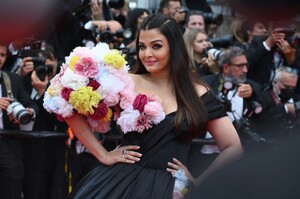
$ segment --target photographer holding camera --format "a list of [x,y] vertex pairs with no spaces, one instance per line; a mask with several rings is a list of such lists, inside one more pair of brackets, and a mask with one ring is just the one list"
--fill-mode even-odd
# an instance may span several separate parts
[[215,57],[210,53],[206,52],[212,47],[212,45],[208,40],[206,33],[204,31],[197,28],[188,28],[187,30],[186,28],[184,35],[183,35],[186,47],[189,54],[193,62],[192,65],[194,67],[192,70],[197,73],[200,77],[201,76],[212,74],[218,74],[219,72],[219,67],[217,63],[216,57]]
[[[38,199],[43,198],[48,199],[53,198],[62,199],[66,197],[67,185],[64,171],[65,157],[65,153],[66,149],[65,142],[66,137],[64,137],[67,127],[66,123],[58,121],[55,116],[48,113],[43,107],[43,96],[49,85],[50,80],[56,75],[58,68],[58,62],[56,53],[52,46],[46,43],[43,49],[30,50],[26,53],[28,57],[23,58],[23,64],[20,68],[20,73],[22,77],[24,87],[31,96],[31,99],[36,102],[40,109],[40,113],[32,129],[36,132],[48,133],[47,138],[39,138],[25,139],[23,148],[24,152],[24,169],[25,173],[24,178],[23,189],[24,199]],[[51,137],[51,133],[62,133],[62,137]]]
[[299,71],[288,66],[283,66],[278,68],[275,72],[275,76],[272,82],[272,86],[269,90],[265,91],[261,94],[261,103],[263,106],[263,110],[257,119],[259,129],[263,135],[279,141],[281,140],[288,139],[292,136],[299,135],[300,123],[300,96],[295,93],[295,89],[297,84],[298,75]]
[[[252,117],[255,115],[246,115],[246,113],[253,109],[252,105],[259,100],[260,86],[255,82],[247,78],[248,67],[248,63],[243,49],[239,47],[230,47],[223,52],[220,58],[220,63],[222,66],[222,72],[218,75],[214,75],[204,76],[203,79],[212,89],[219,98],[221,102],[223,102],[227,110],[227,113],[232,122],[240,122],[246,117]],[[247,137],[243,132],[239,132],[241,137],[241,141],[245,143],[249,140],[256,142],[255,138],[251,137]]]
[[293,66],[296,59],[296,50],[291,41],[294,34],[294,29],[286,25],[279,25],[274,25],[274,27],[270,34],[266,36],[254,36],[252,39],[248,49],[247,50],[247,58],[249,62],[249,73],[248,77],[255,81],[261,85],[263,90],[268,90],[272,84],[272,81],[274,77],[275,71],[279,67],[284,65]]
[[[247,74],[247,67],[248,63],[243,49],[239,47],[230,47],[224,51],[220,57],[220,64],[222,67],[220,74],[216,74],[204,76],[202,78],[207,84],[218,98],[224,105],[230,120],[234,123],[239,123],[246,117],[245,112],[253,112],[251,104],[256,101],[258,101],[258,95],[260,92],[260,86],[256,83],[246,78]],[[206,144],[202,146],[194,145],[197,149],[191,151],[198,152],[190,155],[191,161],[193,164],[190,165],[192,173],[206,169],[204,168],[211,163],[219,153],[218,147],[214,144]],[[257,134],[251,132],[252,125],[249,127],[244,123],[242,128],[235,126],[241,139],[242,144],[245,148],[246,152],[249,148],[250,144],[260,142],[260,137],[256,136]],[[211,135],[207,132],[204,139],[210,140],[212,139]],[[195,165],[196,160],[202,164]],[[244,132],[245,129],[250,131]]]
[[[1,75],[0,110],[0,130],[25,130],[30,131],[32,128],[33,120],[39,109],[35,102],[31,100],[23,85],[21,78],[15,74],[3,71],[2,68],[6,59],[8,50],[6,46],[0,44],[0,71]],[[1,198],[14,199],[20,199],[22,190],[22,182],[24,174],[22,142],[21,140],[15,138],[0,136],[0,194]],[[11,114],[7,115],[9,111]]]

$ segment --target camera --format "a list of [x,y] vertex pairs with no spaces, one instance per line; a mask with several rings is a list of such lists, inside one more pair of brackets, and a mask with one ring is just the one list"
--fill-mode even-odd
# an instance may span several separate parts
[[222,24],[223,22],[223,16],[222,14],[208,13],[203,13],[204,20],[206,24],[217,24],[218,26]]
[[202,55],[205,57],[209,57],[207,56],[210,55],[213,57],[217,60],[219,60],[222,55],[224,51],[214,48],[207,48],[203,51]]
[[251,130],[250,126],[251,126],[250,122],[249,122],[248,118],[242,117],[238,120],[233,121],[233,124],[242,139],[241,139],[243,143],[247,143],[266,144],[268,143],[268,141],[257,133]]
[[[99,38],[99,39],[101,42],[110,43],[113,41],[115,36],[118,38],[129,39],[132,37],[132,33],[130,29],[120,29],[116,31],[116,33],[111,32],[109,29],[105,30],[100,32],[97,26],[93,25],[92,22],[92,21],[88,21],[84,26],[85,29],[91,31],[94,38]],[[92,41],[88,40],[88,41],[93,42],[95,41]]]
[[34,39],[25,39],[23,42],[22,48],[19,50],[18,57],[24,59],[22,58],[28,57],[32,57],[33,52],[37,52],[45,50],[45,45],[46,45],[45,41],[42,41]]
[[[239,118],[241,119],[236,119],[232,122],[237,131],[243,143],[248,143],[246,144],[253,143],[260,144],[264,143],[264,144],[268,143],[266,139],[261,136],[257,133],[252,130],[252,126],[254,126],[250,123],[249,119],[254,113],[257,114],[261,112],[262,110],[261,105],[256,101],[250,101],[248,106],[243,113],[243,115]],[[217,97],[220,102],[224,105],[226,112],[232,112],[233,114],[231,99],[230,101],[227,97],[229,91],[233,90],[236,86],[231,80],[230,78],[225,78],[223,83],[221,92],[220,93]]]
[[222,37],[213,38],[208,41],[212,43],[214,47],[219,48],[228,48],[228,47],[233,45],[236,40],[234,36],[232,35],[226,35]]
[[35,71],[37,76],[40,80],[44,81],[47,75],[51,74],[53,71],[53,67],[50,65],[46,65],[45,62],[45,58],[41,57],[32,57],[32,61],[34,65],[34,71]]
[[20,124],[28,124],[32,119],[33,115],[25,109],[23,105],[14,99],[14,101],[10,103],[10,104],[7,108],[7,113],[20,122]]
[[101,42],[110,43],[114,40],[114,36],[116,36],[118,38],[122,38],[127,39],[131,38],[132,34],[132,32],[128,29],[119,29],[121,30],[117,30],[116,33],[111,32],[110,30],[106,30],[99,33],[99,37]]
[[228,93],[235,88],[235,86],[231,80],[231,79],[226,77],[224,80],[221,91],[217,97],[219,101],[223,104],[226,111],[228,112],[232,112],[231,105],[231,101],[228,99],[227,98]]
[[245,109],[244,114],[246,117],[250,117],[254,114],[257,114],[261,113],[263,109],[262,110],[262,106],[259,102],[252,100],[251,102],[250,100],[248,107]]

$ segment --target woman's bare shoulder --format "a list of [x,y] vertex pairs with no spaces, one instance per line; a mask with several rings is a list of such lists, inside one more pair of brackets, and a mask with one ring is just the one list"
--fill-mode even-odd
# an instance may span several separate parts
[[210,90],[209,89],[209,88],[203,85],[199,84],[195,84],[195,87],[197,92],[199,96],[201,96]]
[[129,73],[130,78],[131,77],[135,84],[137,84],[142,81],[143,75],[139,74],[137,74]]

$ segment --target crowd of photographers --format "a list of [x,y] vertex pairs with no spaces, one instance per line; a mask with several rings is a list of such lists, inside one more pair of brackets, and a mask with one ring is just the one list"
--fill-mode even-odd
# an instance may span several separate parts
[[[4,44],[0,43],[0,69],[1,73],[0,102],[0,129],[4,130],[0,137],[0,197],[21,199],[50,198],[65,198],[75,183],[94,166],[97,162],[76,139],[66,143],[67,125],[43,109],[43,96],[51,80],[58,71],[65,57],[77,46],[93,47],[99,42],[108,43],[110,47],[118,49],[124,53],[131,69],[134,70],[136,57],[135,42],[140,23],[151,13],[159,12],[172,17],[176,20],[182,32],[188,51],[193,62],[191,70],[205,81],[225,107],[240,136],[246,152],[254,147],[267,147],[280,148],[280,143],[287,139],[300,136],[300,85],[299,81],[300,59],[300,37],[296,34],[291,22],[269,23],[262,21],[250,21],[240,17],[233,20],[230,29],[232,34],[215,37],[218,29],[223,23],[223,15],[213,13],[206,1],[199,1],[199,8],[192,5],[192,1],[165,0],[157,1],[158,7],[152,10],[143,8],[129,9],[128,2],[121,0],[100,1],[96,0],[56,0],[57,15],[46,22],[50,25],[40,34]],[[208,144],[198,144],[192,148],[190,166],[192,173],[198,176],[218,153],[218,149],[212,141]],[[48,132],[48,138],[5,136],[5,129],[38,132]],[[118,145],[119,135],[116,131],[104,136],[98,136],[105,146],[112,149]],[[210,140],[211,136],[208,131],[201,139]],[[56,132],[61,133],[58,137]]]

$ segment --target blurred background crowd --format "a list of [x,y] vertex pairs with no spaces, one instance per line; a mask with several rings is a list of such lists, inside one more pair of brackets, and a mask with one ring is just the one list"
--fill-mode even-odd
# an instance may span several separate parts
[[[202,0],[51,0],[29,1],[13,0],[0,2],[0,80],[1,84],[0,89],[0,198],[23,198],[28,199],[65,198],[79,180],[98,163],[77,139],[73,137],[72,133],[65,123],[43,109],[43,95],[49,85],[49,81],[58,73],[61,65],[73,49],[78,46],[94,47],[98,42],[105,42],[112,48],[118,49],[125,55],[131,70],[135,70],[136,54],[136,40],[140,24],[144,18],[153,13],[160,12],[175,19],[181,31],[192,62],[191,70],[209,86],[226,109],[228,114],[239,134],[247,156],[258,149],[267,149],[276,152],[281,151],[287,141],[298,139],[300,132],[300,83],[299,79],[300,61],[300,26],[299,3],[295,1],[266,1]],[[208,132],[194,141],[190,156],[190,170],[197,177],[220,152]],[[119,143],[121,134],[116,129],[105,135],[94,133],[108,149],[114,149]]]

